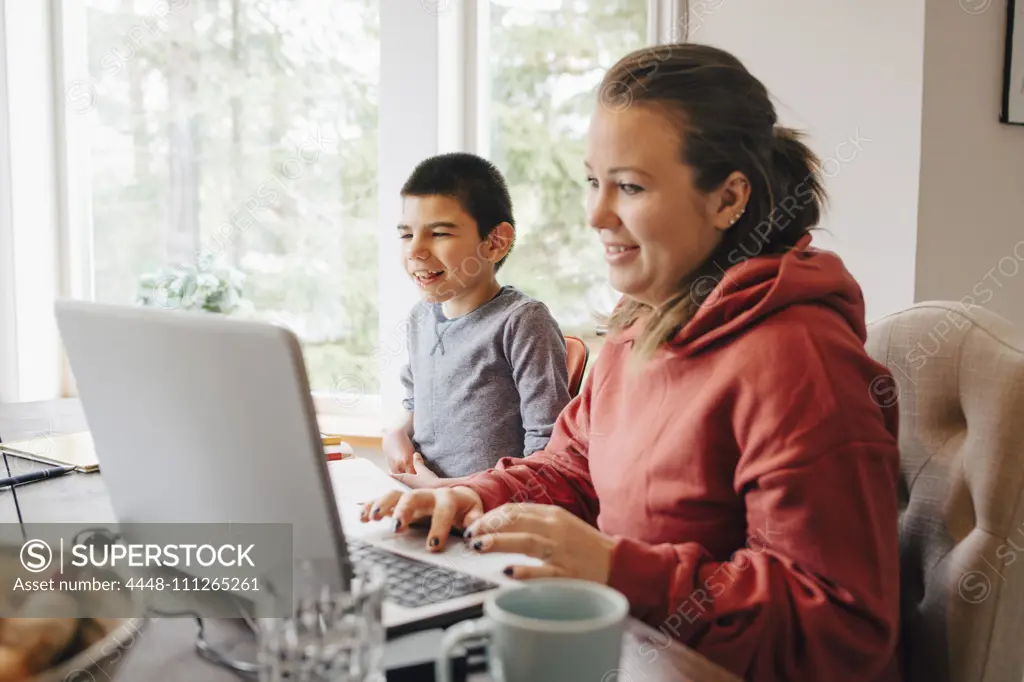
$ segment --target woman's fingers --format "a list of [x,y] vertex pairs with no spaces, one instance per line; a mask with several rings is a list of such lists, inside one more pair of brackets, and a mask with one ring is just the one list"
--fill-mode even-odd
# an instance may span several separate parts
[[433,499],[430,491],[420,490],[415,490],[410,492],[396,491],[390,491],[376,500],[365,503],[359,519],[364,522],[381,520],[389,515],[394,517],[401,527],[406,527],[413,521],[429,514],[433,507]]
[[551,560],[557,548],[555,544],[551,539],[530,533],[520,532],[502,532],[494,535],[483,535],[469,541],[470,547],[474,550],[481,553],[494,552],[519,553],[546,561]]
[[547,564],[539,566],[528,566],[518,565],[506,567],[504,571],[505,575],[518,580],[527,580],[540,578],[561,577],[565,577],[569,574],[566,570],[558,566]]
[[484,514],[467,528],[467,535],[471,537],[477,535],[512,532],[523,532],[547,535],[547,516],[545,506],[533,504],[505,504]]
[[379,520],[389,513],[394,507],[403,493],[400,491],[391,491],[381,497],[366,503],[360,516],[360,520],[364,522]]
[[441,551],[445,548],[447,539],[454,521],[457,511],[457,500],[449,490],[439,489],[434,492],[434,505],[429,533],[427,541],[430,551]]
[[463,528],[467,529],[477,522],[484,514],[482,507],[472,507],[463,517],[462,522]]
[[431,516],[430,529],[427,540],[428,546],[432,551],[441,551],[445,548],[447,539],[453,525],[457,522],[464,527],[483,517],[482,502],[477,494],[468,488],[457,487],[453,488],[444,487],[436,489],[419,489],[406,492],[392,491],[374,501],[364,504],[360,517],[362,521],[379,520],[389,515],[393,517],[393,531],[402,532],[418,519]]
[[411,523],[423,517],[432,515],[435,507],[435,491],[428,489],[421,489],[403,493],[391,512],[394,519],[394,524],[393,528],[395,532],[401,532],[408,528]]

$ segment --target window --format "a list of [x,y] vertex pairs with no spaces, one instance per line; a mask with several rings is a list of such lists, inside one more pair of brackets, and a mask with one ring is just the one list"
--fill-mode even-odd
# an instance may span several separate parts
[[287,325],[302,339],[312,388],[328,389],[334,375],[368,360],[377,342],[377,134],[379,70],[379,20],[376,0],[295,1],[209,0],[202,2],[136,0],[86,0],[89,79],[67,103],[90,117],[88,150],[93,250],[93,297],[99,301],[128,304],[136,300],[143,276],[150,275],[153,304],[174,308],[182,303],[178,290],[200,294],[215,289],[217,273],[188,273],[209,261],[220,261],[244,274],[243,302],[233,313]]
[[[0,220],[0,261],[0,396],[5,400],[44,399],[74,392],[49,307],[56,295],[132,305],[142,294],[151,304],[181,308],[181,295],[240,316],[284,324],[301,339],[318,408],[365,416],[399,404],[398,368],[404,354],[404,321],[417,292],[401,271],[392,229],[400,217],[399,189],[414,165],[429,155],[460,148],[493,159],[509,181],[519,230],[516,250],[501,278],[547,303],[567,334],[582,336],[597,350],[593,312],[607,312],[616,295],[607,288],[604,261],[586,222],[582,158],[587,124],[601,73],[623,54],[653,41],[679,40],[681,0],[480,0],[476,2],[345,0],[65,0],[56,2],[0,1],[0,100]],[[245,275],[240,302],[233,298],[232,270]]]
[[581,336],[594,352],[600,343],[595,330],[595,314],[610,312],[615,297],[607,285],[607,269],[602,252],[586,220],[583,163],[587,125],[595,103],[595,92],[604,72],[622,56],[647,44],[647,0],[489,0],[487,48],[489,75],[488,137],[490,157],[507,177],[517,219],[517,244],[503,271],[503,279],[547,304],[566,334]]

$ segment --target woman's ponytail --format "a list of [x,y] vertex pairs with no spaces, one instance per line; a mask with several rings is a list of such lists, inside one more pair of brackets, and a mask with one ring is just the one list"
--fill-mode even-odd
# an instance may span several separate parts
[[778,234],[778,241],[790,247],[819,222],[826,199],[826,193],[821,180],[821,165],[817,156],[802,140],[802,134],[787,127],[776,125],[773,130],[771,149],[771,165],[769,170],[773,207],[771,219]]

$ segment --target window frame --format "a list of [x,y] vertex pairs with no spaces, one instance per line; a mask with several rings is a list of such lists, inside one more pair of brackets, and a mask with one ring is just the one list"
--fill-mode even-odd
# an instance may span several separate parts
[[[9,98],[7,82],[7,50],[0,48],[0,323],[0,402],[12,401],[20,396],[20,374],[18,366],[17,329],[17,306],[15,290],[13,221],[11,202],[11,157],[8,142],[10,137]],[[5,0],[0,0],[0,46],[8,45],[6,38],[7,29]]]
[[[28,66],[43,76],[51,95],[45,103],[47,116],[32,122],[30,105],[10,96],[10,68],[15,47],[6,39],[0,53],[0,375],[0,402],[74,396],[75,389],[51,314],[53,297],[92,298],[94,293],[92,219],[88,158],[83,141],[90,114],[70,111],[65,100],[97,79],[87,69],[84,0],[52,0],[40,3],[0,0],[0,39],[13,34],[44,15],[48,28],[46,39],[17,54],[19,69]],[[403,87],[381,87],[379,104],[378,223],[396,225],[400,217],[399,192],[408,170],[423,158],[446,151],[467,151],[487,157],[489,142],[487,120],[489,77],[480,55],[487,55],[490,3],[425,3],[419,0],[380,3],[380,83],[403,82]],[[381,239],[378,251],[379,302],[379,343],[375,358],[380,383],[376,395],[341,394],[333,390],[312,392],[317,411],[342,417],[371,435],[400,413],[401,387],[398,377],[404,353],[393,348],[403,346],[406,315],[418,295],[400,268],[391,240]],[[48,159],[37,173],[57,198],[45,223],[34,227],[45,232],[44,245],[14,259],[14,247],[30,227],[11,197],[19,173],[32,173],[24,156],[12,152],[9,142],[29,128],[39,139]],[[648,0],[647,43],[653,45],[686,39],[688,0]],[[50,356],[50,369],[25,360],[40,347]],[[47,305],[49,314],[29,316],[27,309]]]
[[14,0],[0,0],[0,185],[0,402],[40,400],[59,396],[61,353],[58,332],[52,312],[52,300],[63,295],[59,229],[62,213],[59,182],[60,143],[57,121],[60,98],[53,68],[53,12],[52,3],[25,3]]

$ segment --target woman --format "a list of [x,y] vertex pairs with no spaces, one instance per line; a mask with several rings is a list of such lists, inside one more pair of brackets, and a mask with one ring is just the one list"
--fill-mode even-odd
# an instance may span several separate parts
[[588,218],[606,253],[611,283],[624,296],[610,319],[610,335],[580,394],[562,412],[546,449],[522,460],[510,459],[446,488],[396,493],[366,505],[364,520],[393,516],[398,533],[419,517],[432,516],[428,546],[441,551],[452,525],[462,526],[473,550],[525,553],[541,560],[538,565],[509,567],[505,573],[519,579],[565,575],[608,584],[627,595],[634,615],[749,680],[897,681],[899,594],[897,530],[897,414],[873,403],[870,390],[891,376],[865,353],[864,305],[860,288],[835,255],[808,246],[824,200],[816,156],[789,130],[779,125],[764,86],[731,55],[709,47],[684,43],[627,55],[606,75],[587,137]]

